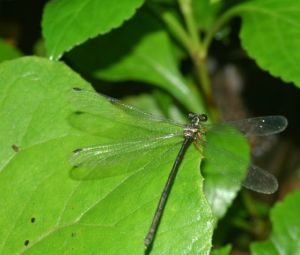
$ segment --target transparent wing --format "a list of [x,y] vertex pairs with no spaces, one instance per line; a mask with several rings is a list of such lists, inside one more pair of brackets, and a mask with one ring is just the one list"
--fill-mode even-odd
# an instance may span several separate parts
[[173,146],[182,142],[182,133],[175,133],[171,134],[167,134],[162,136],[121,142],[117,143],[92,146],[75,150],[70,158],[70,162],[73,167],[70,172],[72,179],[88,179],[103,178],[129,173],[127,172],[137,171],[142,164],[149,160],[150,156],[156,154],[158,149],[167,146]]
[[127,113],[133,116],[134,116],[151,120],[152,121],[168,123],[174,125],[181,127],[185,127],[185,124],[180,123],[170,119],[167,119],[161,116],[157,116],[143,111],[139,109],[136,107],[126,104],[119,100],[108,96],[105,96],[111,103],[117,107],[118,107]]
[[272,116],[268,116],[258,117],[226,122],[218,125],[207,125],[208,132],[223,132],[225,126],[232,127],[238,130],[244,135],[248,137],[249,136],[263,136],[276,134],[281,132],[287,127],[288,123],[287,119],[283,116],[279,115]]
[[209,166],[209,172],[206,173],[208,178],[220,179],[225,184],[233,184],[242,185],[247,188],[254,191],[267,194],[274,193],[278,187],[277,179],[271,174],[257,166],[251,164],[249,155],[247,155],[247,148],[239,141],[235,144],[237,140],[227,141],[231,139],[227,137],[225,132],[223,135],[213,141],[199,141],[204,148],[204,156]]
[[[149,113],[143,111],[133,106],[124,103],[114,98],[98,94],[96,92],[80,88],[73,88],[71,92],[70,99],[75,108],[82,111],[87,112],[98,114],[102,116],[104,115],[115,119],[115,120],[120,118],[120,110],[129,115],[137,118],[141,121],[156,122],[165,123],[170,125],[174,125],[180,127],[184,127],[185,125],[169,119],[167,119],[161,116],[156,116]],[[106,107],[108,103],[115,105],[119,111],[115,111],[110,109],[107,112]]]
[[248,172],[246,178],[242,183],[242,185],[248,189],[258,192],[266,194],[271,194],[277,191],[278,187],[278,182],[276,178],[271,174],[259,167],[252,164],[248,169]]

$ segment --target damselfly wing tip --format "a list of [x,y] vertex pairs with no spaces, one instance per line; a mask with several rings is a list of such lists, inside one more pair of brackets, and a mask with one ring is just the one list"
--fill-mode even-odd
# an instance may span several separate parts
[[281,129],[282,131],[286,129],[288,125],[288,119],[284,116],[280,115],[277,117],[280,117],[281,121],[281,126],[282,128]]
[[273,180],[273,186],[271,186],[269,190],[267,190],[269,191],[264,193],[266,194],[272,194],[276,192],[278,190],[279,186],[277,179],[274,177]]
[[262,169],[259,167],[252,165],[249,169],[246,179],[242,182],[243,186],[247,188],[248,189],[264,194],[271,194],[275,193],[278,189],[279,185],[277,180],[275,176]]
[[[274,131],[274,132],[270,134],[274,134],[279,133],[286,129],[288,125],[288,121],[286,117],[282,115],[275,115],[267,117],[269,119],[269,123],[268,124],[272,126]],[[263,124],[265,121],[266,120],[263,120]]]

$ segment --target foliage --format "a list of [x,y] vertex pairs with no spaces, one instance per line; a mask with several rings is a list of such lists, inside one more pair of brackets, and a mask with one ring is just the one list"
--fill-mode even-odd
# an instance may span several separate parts
[[271,234],[268,240],[263,242],[257,242],[251,245],[251,249],[254,255],[263,254],[277,255],[278,254],[300,254],[300,246],[298,241],[300,237],[300,228],[299,230],[300,222],[299,215],[300,211],[299,204],[300,194],[299,190],[291,194],[286,197],[284,201],[277,203],[275,207],[271,210],[271,218],[273,225],[273,229]]
[[4,41],[2,40],[0,40],[0,62],[7,60],[16,58],[21,57],[22,54],[16,49],[17,48],[12,47]]
[[[37,254],[45,250],[51,244],[52,253],[60,253],[62,241],[66,251],[76,250],[80,254],[87,246],[89,250],[105,249],[111,254],[111,246],[118,251],[122,250],[127,253],[140,253],[144,250],[143,239],[171,165],[180,147],[180,143],[167,144],[160,148],[141,153],[137,159],[130,154],[118,159],[119,164],[110,166],[115,172],[124,174],[102,180],[80,181],[70,178],[71,171],[68,159],[71,152],[79,146],[87,146],[93,144],[115,142],[129,136],[150,136],[153,131],[135,129],[130,124],[134,119],[126,121],[118,110],[116,116],[124,121],[117,123],[114,117],[105,120],[81,115],[75,117],[68,96],[74,82],[77,86],[86,87],[87,83],[63,64],[37,58],[27,57],[2,64],[1,75],[4,85],[2,98],[1,117],[3,121],[1,125],[1,133],[6,134],[6,139],[2,140],[1,169],[2,176],[0,184],[3,202],[1,224],[6,229],[2,233],[2,253],[17,253],[21,251]],[[206,254],[210,249],[214,218],[203,192],[203,180],[198,169],[201,158],[195,148],[191,148],[186,156],[170,197],[168,209],[162,222],[155,246],[152,253],[180,253],[193,243],[190,252],[201,251]],[[99,109],[107,108],[108,116],[113,116],[114,107],[103,99],[103,103],[99,102]],[[242,178],[244,166],[228,161],[227,168],[240,169]],[[211,171],[217,172],[216,168],[224,167],[222,160],[210,166]],[[212,181],[212,186],[208,185],[209,190],[214,193],[219,185]],[[12,182],[22,186],[11,193],[10,187]],[[227,179],[228,190],[237,190],[239,184],[231,185]],[[222,137],[215,136],[216,142],[228,144]],[[215,156],[207,150],[207,161]],[[10,124],[16,119],[20,119],[12,129]],[[226,206],[227,202],[221,201],[218,207]],[[124,233],[136,241],[129,242]],[[69,128],[68,119],[76,128]],[[125,175],[122,170],[125,166],[128,171]],[[32,72],[27,75],[29,64]],[[18,146],[18,151],[13,149],[12,145]],[[122,240],[115,245],[116,238]],[[182,241],[182,234],[187,238]],[[15,76],[24,78],[16,80]],[[27,239],[30,244],[24,245]],[[236,150],[236,146],[232,146],[232,150]],[[21,214],[14,214],[16,210]],[[243,143],[237,139],[237,143]]]
[[228,245],[219,249],[213,250],[211,254],[212,255],[225,255],[229,254],[231,247]]
[[74,46],[84,42],[88,39],[96,36],[100,34],[104,34],[119,26],[127,19],[133,16],[136,9],[144,2],[141,0],[111,1],[94,1],[72,1],[64,0],[62,1],[52,1],[48,3],[43,16],[43,34],[46,39],[46,46],[49,52],[49,57],[52,59],[58,59],[62,54],[64,52],[73,48]]

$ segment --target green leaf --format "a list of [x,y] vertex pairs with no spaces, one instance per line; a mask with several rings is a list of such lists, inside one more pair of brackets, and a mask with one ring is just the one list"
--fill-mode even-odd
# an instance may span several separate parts
[[300,254],[300,245],[299,241],[300,237],[300,207],[299,203],[300,199],[300,192],[299,190],[289,195],[281,202],[277,203],[271,211],[272,231],[271,235],[267,241],[261,242],[257,242],[251,245],[251,250],[254,255],[271,255],[294,254]]
[[223,217],[229,207],[236,196],[241,187],[241,181],[245,178],[249,161],[249,156],[250,156],[248,143],[243,136],[242,136],[236,131],[229,129],[226,133],[226,128],[220,132],[216,132],[208,133],[207,139],[208,143],[204,150],[204,158],[205,158],[202,169],[205,180],[204,186],[206,195],[215,217],[219,218]]
[[228,255],[230,254],[231,246],[232,245],[227,245],[223,247],[218,249],[214,249],[211,253],[211,255]]
[[248,1],[232,9],[231,13],[241,15],[242,19],[242,25],[240,35],[242,45],[246,50],[250,57],[254,58],[262,69],[269,71],[274,76],[279,77],[286,82],[292,82],[300,87],[300,75],[299,71],[300,59],[300,28],[300,2],[297,0],[288,0],[284,1],[278,0],[255,0]]
[[144,0],[124,0],[120,1],[116,0],[104,0],[100,1],[94,0],[75,0],[71,1],[67,0],[52,0],[46,5],[43,16],[42,27],[48,53],[51,59],[59,59],[63,53],[86,41],[91,38],[93,38],[100,34],[104,34],[109,32],[113,29],[120,26],[126,20],[133,16],[137,8],[138,8],[143,4]]
[[[0,254],[43,254],[51,252],[51,254],[96,254],[102,251],[106,254],[144,254],[143,240],[148,229],[161,192],[180,145],[158,148],[136,156],[134,160],[118,167],[134,167],[137,171],[109,178],[86,181],[78,181],[70,178],[70,166],[68,160],[72,150],[79,147],[111,142],[115,142],[120,133],[131,135],[134,128],[125,126],[114,120],[102,120],[103,127],[112,127],[105,131],[100,125],[98,137],[70,127],[68,120],[72,111],[68,97],[70,89],[74,87],[87,87],[87,83],[62,63],[31,57],[3,63],[0,67],[0,82],[2,86],[0,97],[0,135],[6,139],[0,139],[0,205],[0,222],[2,230],[0,234]],[[198,168],[202,157],[192,145],[186,155],[175,182],[153,246],[152,254],[209,254],[213,228],[213,220],[210,209],[202,191],[203,179]],[[117,109],[109,104],[103,102],[106,112],[113,112]]]
[[0,40],[0,62],[5,61],[3,60],[8,60],[20,57],[22,54],[19,50],[13,47],[1,39]]
[[77,48],[69,55],[77,69],[89,74],[92,73],[95,77],[112,81],[129,80],[134,80],[143,81],[157,86],[167,91],[184,105],[188,109],[197,112],[204,112],[204,109],[199,99],[194,92],[188,85],[178,69],[178,64],[172,50],[172,45],[168,36],[158,21],[146,12],[139,12],[133,19],[129,21],[122,27],[113,31],[109,34],[90,41],[84,45]]

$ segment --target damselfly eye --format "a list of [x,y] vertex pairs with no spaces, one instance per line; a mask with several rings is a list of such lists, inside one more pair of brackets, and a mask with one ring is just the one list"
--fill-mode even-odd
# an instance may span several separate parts
[[188,117],[191,121],[196,115],[196,114],[192,112],[190,112],[188,113]]
[[208,116],[205,114],[200,114],[199,116],[199,120],[205,122],[208,120]]

